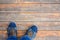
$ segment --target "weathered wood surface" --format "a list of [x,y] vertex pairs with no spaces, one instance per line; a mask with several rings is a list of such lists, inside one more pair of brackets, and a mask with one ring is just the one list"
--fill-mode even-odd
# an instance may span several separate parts
[[[36,36],[35,40],[50,40],[50,39],[53,40],[54,38],[55,40],[60,40],[60,31],[38,31],[37,35]],[[4,40],[5,40],[5,38],[7,38],[7,32],[6,31],[0,31],[0,36],[2,36]],[[25,31],[22,31],[20,30],[20,31],[18,31],[18,35],[16,36],[20,37],[23,36],[25,32],[26,33]],[[2,34],[2,33],[4,33]],[[2,35],[3,35],[3,36]]]
[[[29,22],[25,21],[21,22],[23,21],[18,21],[17,23],[16,21],[17,29],[20,30],[24,30],[28,29],[31,25],[36,25],[38,28],[38,30],[54,30],[52,31],[56,30],[59,31],[60,29],[60,22]],[[6,30],[9,24],[9,22],[0,22],[0,30]]]
[[6,3],[16,3],[27,2],[34,2],[45,3],[60,3],[60,0],[0,0],[0,2],[1,4]]
[[51,21],[55,21],[53,22],[57,21],[60,21],[60,13],[39,13],[31,12],[33,13],[26,12],[20,13],[22,12],[0,12],[0,21],[39,21],[37,22],[42,21],[48,21],[46,22]]
[[6,30],[10,22],[10,21],[14,21],[16,23],[18,32],[17,36],[20,37],[23,35],[24,35],[24,34],[28,28],[32,25],[36,25],[38,28],[38,34],[37,32],[35,40],[60,40],[60,0],[0,0],[0,40],[6,40],[7,36],[7,31]]
[[47,4],[35,3],[22,3],[18,4],[0,4],[0,11],[12,11],[25,12],[41,12],[46,13],[49,12],[47,13],[56,12],[60,12],[60,4]]

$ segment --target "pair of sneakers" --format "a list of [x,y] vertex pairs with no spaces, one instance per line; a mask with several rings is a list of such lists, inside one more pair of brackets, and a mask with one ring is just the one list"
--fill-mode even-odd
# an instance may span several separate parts
[[8,36],[7,40],[33,40],[35,37],[38,30],[37,31],[37,26],[33,25],[29,28],[28,28],[26,32],[23,36],[18,39],[17,36],[17,28],[15,23],[14,22],[10,22],[9,26],[8,24],[7,32]]

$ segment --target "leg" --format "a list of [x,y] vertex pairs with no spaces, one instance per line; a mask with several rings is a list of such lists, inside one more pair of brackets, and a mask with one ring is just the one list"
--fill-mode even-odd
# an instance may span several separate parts
[[18,40],[31,40],[31,38],[27,35],[25,35],[23,36]]

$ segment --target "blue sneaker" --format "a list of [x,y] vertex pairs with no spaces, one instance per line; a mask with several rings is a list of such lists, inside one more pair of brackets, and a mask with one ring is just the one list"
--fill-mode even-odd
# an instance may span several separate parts
[[25,35],[27,35],[33,40],[35,37],[38,30],[37,31],[37,26],[33,25],[27,30]]
[[34,25],[32,26],[26,31],[25,35],[20,38],[20,40],[33,40],[35,37],[38,30],[37,31],[37,26]]
[[37,31],[37,26],[33,25],[26,31],[25,35],[20,38],[20,40],[33,40],[35,37],[38,30]]
[[16,38],[17,39],[16,35],[17,37],[17,31],[16,24],[14,22],[10,22],[10,24],[9,24],[7,29],[8,39],[6,40],[12,40]]

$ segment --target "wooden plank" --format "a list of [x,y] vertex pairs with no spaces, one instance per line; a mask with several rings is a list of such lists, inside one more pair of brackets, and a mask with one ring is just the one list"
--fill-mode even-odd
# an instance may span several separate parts
[[[32,26],[30,25],[36,25],[38,28],[38,30],[60,30],[60,22],[26,22],[22,21],[24,22],[15,22],[17,26],[17,30],[26,30],[30,27]],[[9,24],[9,22],[0,22],[0,30],[7,30],[7,28]]]
[[16,7],[18,5],[16,4],[0,4],[0,8],[12,7]]
[[[60,37],[58,36],[50,36],[46,37],[37,37],[33,39],[36,40],[55,40],[53,39],[57,40],[60,40]],[[8,38],[1,38],[0,40],[6,40]],[[19,36],[19,38],[20,38],[20,37]]]
[[23,3],[21,4],[0,4],[1,8],[0,6],[0,11],[13,11],[26,12],[45,12],[43,13],[48,12],[48,13],[51,12],[60,12],[60,4],[35,4],[29,3],[31,4],[25,3],[26,4]]
[[48,36],[43,39],[47,40],[60,40],[60,37],[58,36]]
[[15,3],[26,2],[34,2],[45,3],[60,3],[60,0],[0,0],[0,2],[1,4],[6,3]]
[[28,13],[27,11],[27,13],[15,12],[0,12],[0,21],[60,21],[60,13],[44,13],[46,14],[42,13],[35,13],[31,12],[33,13]]
[[[60,40],[60,31],[38,31],[38,32],[34,40],[49,40],[52,39],[50,40],[56,39]],[[0,33],[3,37],[1,37],[0,36],[1,40],[2,40],[2,38],[5,40],[6,38],[7,40],[7,32],[5,31],[0,31]],[[19,38],[24,35],[25,31],[20,30],[20,32],[19,30],[17,35]],[[2,32],[2,33],[1,34],[1,32]],[[2,35],[2,34],[3,34],[4,35]]]
[[0,2],[1,4],[6,3],[17,3],[17,0],[0,0]]
[[60,0],[18,0],[18,3],[23,2],[36,2],[47,3],[60,3]]
[[[38,31],[38,34],[37,32],[36,37],[42,37],[53,36],[60,36],[60,31]],[[25,31],[20,31],[22,30],[18,31],[17,37],[18,36],[19,37],[25,34]],[[6,37],[7,36],[7,32],[5,31],[0,31],[3,32],[3,36]]]

